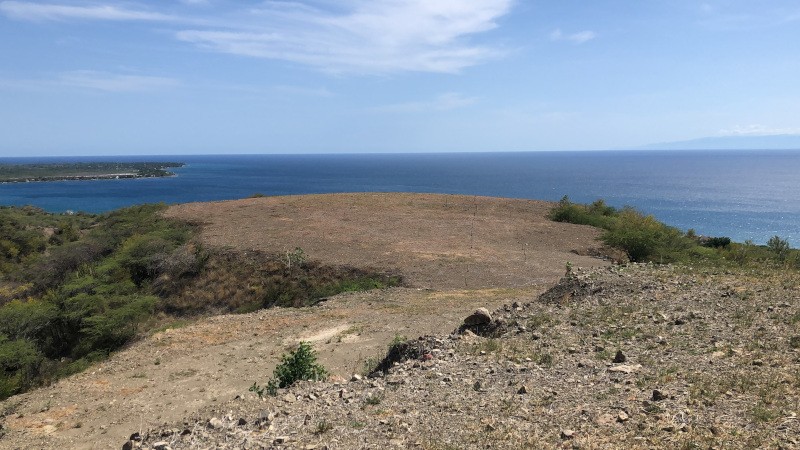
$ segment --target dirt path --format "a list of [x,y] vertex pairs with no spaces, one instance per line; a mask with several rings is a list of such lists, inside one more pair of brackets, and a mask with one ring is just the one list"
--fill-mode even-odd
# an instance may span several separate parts
[[181,420],[197,410],[242,396],[253,382],[265,383],[282,353],[301,339],[311,341],[319,353],[321,362],[338,378],[362,371],[366,360],[382,356],[388,344],[397,334],[409,337],[450,332],[477,306],[492,308],[516,301],[529,301],[562,276],[566,260],[578,265],[604,265],[603,261],[574,255],[570,250],[592,247],[595,233],[591,228],[548,222],[544,217],[548,205],[542,202],[435,195],[380,194],[337,195],[266,198],[217,203],[180,205],[169,209],[172,216],[205,223],[202,238],[206,245],[275,251],[301,246],[311,258],[325,263],[392,268],[404,273],[414,287],[343,294],[315,307],[300,309],[277,308],[248,314],[212,317],[182,328],[166,330],[141,341],[83,373],[68,378],[48,387],[0,402],[1,448],[118,448],[135,428],[145,429]]

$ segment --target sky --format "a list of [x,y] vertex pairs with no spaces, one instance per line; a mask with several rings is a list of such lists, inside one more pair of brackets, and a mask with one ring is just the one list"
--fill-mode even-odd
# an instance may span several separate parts
[[407,152],[583,150],[628,148],[654,143],[716,137],[800,134],[800,3],[796,0],[546,0],[334,0],[264,1],[260,0],[46,1],[0,0],[0,156]]

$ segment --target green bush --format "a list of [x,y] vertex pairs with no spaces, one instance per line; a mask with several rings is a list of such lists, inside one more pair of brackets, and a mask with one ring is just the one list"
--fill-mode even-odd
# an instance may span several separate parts
[[27,340],[21,339],[11,340],[4,334],[0,333],[0,400],[24,391],[33,385],[45,357],[38,350],[35,344]]
[[689,250],[698,246],[696,242],[679,231],[660,222],[652,216],[644,214],[628,206],[620,210],[607,205],[602,199],[586,205],[572,203],[566,195],[550,212],[550,218],[555,221],[589,225],[606,230],[601,239],[607,245],[624,250],[632,262],[654,261],[659,262],[671,262],[690,257]]
[[250,391],[255,392],[261,397],[265,391],[271,395],[277,395],[277,388],[285,388],[291,386],[297,381],[306,380],[317,381],[327,379],[328,373],[326,369],[316,362],[317,358],[316,353],[309,343],[301,341],[295,350],[283,355],[279,364],[275,369],[273,373],[273,377],[264,388],[255,383],[251,386]]
[[783,263],[789,253],[791,248],[788,241],[783,239],[776,235],[770,238],[767,243],[767,247],[774,253],[776,258]]

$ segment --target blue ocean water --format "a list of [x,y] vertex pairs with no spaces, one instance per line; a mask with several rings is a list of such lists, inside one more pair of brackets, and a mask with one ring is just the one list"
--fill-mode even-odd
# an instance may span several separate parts
[[751,240],[764,244],[773,234],[788,239],[794,247],[800,247],[800,151],[597,151],[587,152],[295,155],[245,155],[63,158],[0,158],[1,163],[101,160],[106,161],[168,160],[188,163],[172,178],[97,181],[0,184],[0,205],[35,205],[54,212],[73,211],[101,212],[144,202],[175,203],[243,198],[259,192],[268,195],[345,192],[429,192],[556,200],[567,194],[573,201],[590,202],[602,197],[613,206],[633,206],[683,230],[694,228],[698,234],[730,237],[737,241]]

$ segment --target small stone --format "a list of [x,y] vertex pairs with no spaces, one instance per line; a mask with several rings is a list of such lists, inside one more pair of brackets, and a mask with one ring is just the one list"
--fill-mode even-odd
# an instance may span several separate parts
[[296,402],[297,399],[295,395],[290,393],[288,393],[283,396],[283,401],[288,403],[292,403]]
[[629,416],[626,412],[622,411],[620,411],[617,417],[617,421],[621,423],[623,423],[629,420]]
[[171,448],[167,442],[163,441],[160,441],[153,444],[153,450],[170,450]]
[[757,359],[753,361],[752,360],[752,365],[755,366],[763,366],[764,364],[763,360]]
[[273,444],[277,445],[279,444],[283,444],[289,441],[290,438],[287,436],[278,436],[273,440]]
[[661,401],[667,399],[668,397],[667,393],[663,391],[656,389],[652,391],[652,400],[655,401]]
[[623,353],[621,350],[618,350],[615,355],[613,359],[613,363],[617,363],[617,364],[626,362],[627,358]]
[[243,418],[239,418],[237,422],[237,426],[244,426],[248,424],[247,420]]
[[217,429],[223,428],[224,424],[221,420],[215,417],[212,418],[208,420],[207,426],[208,428]]
[[491,315],[487,309],[483,307],[476,309],[471,315],[464,319],[463,325],[468,327],[471,326],[485,325],[486,324],[491,323],[492,319]]
[[363,378],[362,376],[358,374],[354,374],[351,378],[350,382],[357,382],[362,380]]
[[124,443],[122,447],[122,450],[133,450],[134,446],[133,442],[129,440]]
[[521,394],[526,394],[528,391],[527,387],[524,385],[523,385],[518,389],[517,393],[523,395]]
[[569,347],[567,350],[569,354],[574,354],[578,352],[577,348],[573,347]]
[[573,439],[575,434],[574,430],[569,429],[565,429],[561,431],[560,436],[562,439],[566,440]]

